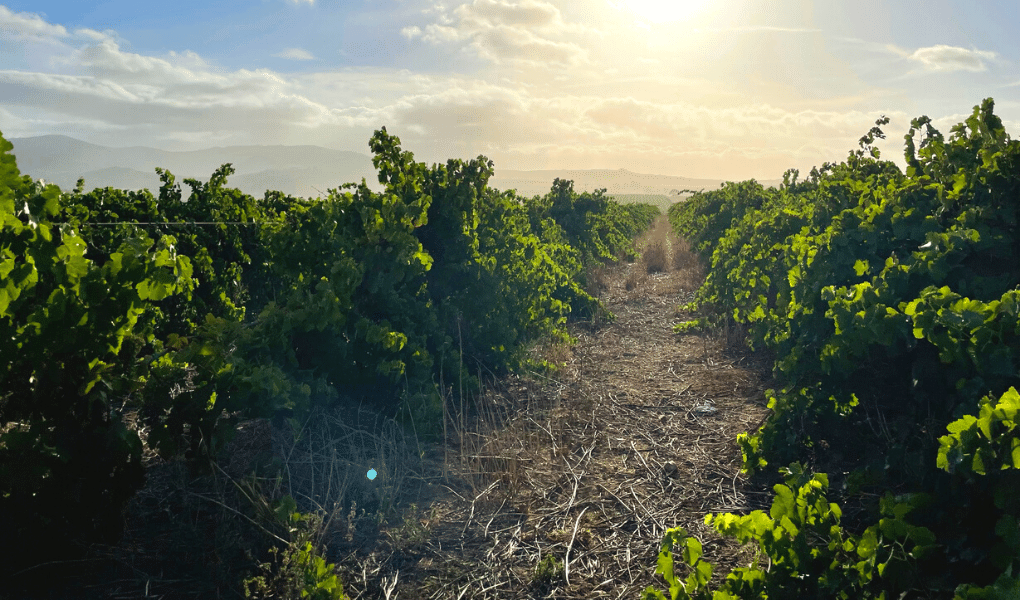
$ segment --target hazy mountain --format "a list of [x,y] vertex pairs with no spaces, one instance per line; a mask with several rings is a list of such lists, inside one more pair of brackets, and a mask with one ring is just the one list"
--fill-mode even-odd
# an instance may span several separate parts
[[[316,197],[347,182],[360,182],[363,177],[372,189],[381,189],[369,156],[353,152],[334,150],[316,146],[235,146],[176,152],[144,147],[113,148],[89,143],[61,135],[47,135],[28,138],[13,138],[14,152],[21,172],[57,184],[64,190],[72,190],[78,177],[84,177],[86,190],[103,187],[133,190],[145,188],[157,193],[160,183],[154,167],[162,167],[174,174],[178,182],[191,177],[205,182],[221,164],[232,163],[236,173],[228,178],[228,185],[259,198],[268,190],[276,190],[298,197]],[[532,171],[500,170],[497,165],[496,175],[489,181],[492,187],[503,190],[516,189],[519,195],[528,197],[548,192],[555,178],[574,180],[574,190],[579,192],[607,188],[607,194],[668,197],[673,190],[718,188],[722,180],[704,179],[636,173],[625,170],[544,170]],[[766,185],[777,185],[780,180],[761,182]],[[190,188],[182,184],[186,196]]]
[[[195,151],[174,152],[145,147],[113,148],[92,144],[61,135],[49,135],[36,137],[11,139],[19,168],[22,172],[57,184],[63,189],[72,189],[79,177],[84,177],[86,190],[105,187],[134,190],[145,188],[155,192],[161,184],[154,168],[161,167],[170,171],[179,183],[188,177],[206,181],[221,164],[231,163],[236,172],[228,178],[228,184],[256,197],[262,197],[266,190],[277,190],[294,196],[313,197],[326,193],[326,189],[365,178],[370,187],[379,188],[376,172],[368,155],[313,146],[242,146],[218,147]],[[190,188],[181,184],[186,196]]]
[[[520,195],[529,196],[548,192],[555,178],[572,180],[576,191],[593,191],[604,187],[609,195],[670,195],[672,191],[717,189],[724,180],[710,179],[699,179],[684,177],[637,173],[622,169],[614,170],[604,169],[582,170],[545,170],[527,171],[501,170],[497,169],[495,176],[489,184],[499,189],[516,189]],[[763,186],[778,185],[782,179],[771,181],[762,181]]]
[[[160,184],[158,177],[153,171],[144,172],[139,170],[123,167],[107,167],[82,173],[51,171],[51,176],[41,176],[49,182],[57,183],[64,190],[72,189],[79,176],[84,177],[86,185],[89,189],[97,187],[114,187],[120,189],[134,190],[148,188],[156,194]],[[44,171],[37,170],[27,172],[35,177],[34,173]]]

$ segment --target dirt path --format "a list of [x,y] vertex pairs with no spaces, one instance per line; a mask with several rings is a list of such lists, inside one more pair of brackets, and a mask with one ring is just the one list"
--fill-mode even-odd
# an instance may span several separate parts
[[[765,492],[749,488],[740,474],[736,434],[757,427],[765,415],[762,392],[768,385],[768,365],[744,352],[728,350],[720,339],[699,335],[675,336],[671,327],[684,319],[675,312],[678,304],[688,301],[700,275],[689,254],[676,258],[667,251],[667,272],[647,274],[646,263],[622,264],[603,270],[601,299],[616,316],[614,323],[573,325],[576,346],[551,350],[550,355],[567,363],[554,378],[514,378],[498,382],[496,390],[485,394],[476,421],[459,426],[452,417],[451,450],[433,458],[434,468],[446,470],[444,476],[432,479],[417,515],[385,533],[388,541],[358,559],[349,554],[344,579],[351,598],[517,598],[637,598],[648,584],[663,585],[653,573],[661,537],[666,528],[680,525],[703,540],[707,557],[722,571],[744,558],[738,546],[715,536],[702,520],[706,512],[740,512],[765,507]],[[663,218],[642,244],[671,244],[668,225]]]

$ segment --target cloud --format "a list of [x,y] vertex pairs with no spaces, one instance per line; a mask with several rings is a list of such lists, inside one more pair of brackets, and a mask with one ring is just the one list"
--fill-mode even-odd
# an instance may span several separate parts
[[443,25],[431,24],[426,27],[425,33],[423,36],[423,40],[433,43],[453,42],[462,39],[468,38],[471,36],[462,34],[457,28]]
[[67,31],[63,26],[49,24],[37,15],[28,13],[14,13],[4,6],[0,4],[0,37],[17,39],[36,38],[63,38],[69,35]]
[[187,50],[181,53],[170,51],[165,58],[152,57],[122,51],[116,41],[106,38],[102,42],[72,51],[64,64],[76,66],[86,73],[99,78],[114,78],[121,83],[161,81],[167,84],[180,83],[194,84],[200,82],[212,84],[223,81],[222,77],[212,73],[210,65],[196,53]]
[[115,35],[113,31],[109,30],[101,32],[88,28],[81,28],[74,31],[76,36],[97,42],[109,39],[114,39]]
[[548,39],[526,29],[517,27],[500,26],[479,32],[474,37],[471,44],[481,56],[498,63],[507,60],[529,62],[533,64],[549,63],[576,64],[586,62],[587,52],[574,42],[561,42]]
[[943,45],[937,45],[918,49],[906,57],[923,65],[926,69],[936,71],[966,71],[979,72],[987,70],[986,61],[991,61],[997,59],[997,54],[994,52]]
[[90,28],[80,28],[70,32],[64,26],[48,23],[40,15],[23,12],[18,14],[0,4],[0,51],[12,48],[18,49],[20,54],[37,65],[47,63],[51,66],[58,66],[66,63],[68,54],[76,44],[118,40],[116,34],[113,30],[98,31]]
[[496,26],[502,25],[531,28],[537,28],[558,27],[562,22],[561,14],[558,8],[552,4],[538,0],[503,1],[499,0],[474,0],[473,2],[459,6],[455,11],[464,21],[470,21]]
[[510,63],[577,65],[588,61],[587,51],[573,39],[578,36],[595,31],[584,26],[565,22],[558,6],[542,0],[473,0],[449,10],[439,6],[427,11],[437,13],[436,22],[428,24],[422,29],[417,26],[406,27],[400,32],[410,39],[420,37],[425,41],[434,44],[464,42],[480,57],[497,64]]
[[[266,69],[223,71],[214,67],[195,52],[171,52],[163,57],[146,56],[122,50],[115,41],[103,36],[102,42],[67,49],[59,61],[66,73],[51,73],[8,69],[0,71],[0,103],[9,109],[4,122],[24,122],[27,115],[51,114],[54,121],[70,124],[88,121],[96,125],[93,129],[110,131],[129,130],[144,138],[188,139],[189,132],[216,131],[238,143],[254,143],[253,135],[272,137],[275,144],[307,127],[324,124],[340,127],[370,127],[383,119],[377,107],[359,106],[355,99],[337,94],[315,97],[315,89],[304,89],[299,81]],[[337,87],[346,87],[342,81]]]
[[315,57],[309,52],[303,49],[297,48],[288,48],[274,55],[276,57],[294,60],[313,60]]
[[580,128],[599,133],[600,139],[642,144],[676,144],[678,139],[693,147],[743,147],[755,140],[812,139],[816,142],[830,141],[841,145],[845,139],[860,137],[877,115],[868,115],[858,111],[845,112],[809,110],[792,111],[768,104],[747,104],[726,108],[718,108],[684,102],[654,102],[628,98],[589,98],[580,103],[576,125]]
[[420,27],[416,26],[410,26],[400,29],[400,34],[409,39],[413,39],[419,37],[421,37],[423,33]]

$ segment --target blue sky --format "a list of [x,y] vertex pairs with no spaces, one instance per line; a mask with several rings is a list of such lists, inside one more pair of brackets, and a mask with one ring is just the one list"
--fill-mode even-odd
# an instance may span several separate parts
[[806,169],[826,161],[841,160],[880,115],[889,115],[887,157],[899,158],[910,119],[926,113],[946,132],[985,97],[993,97],[1010,134],[1020,133],[1020,45],[1014,31],[1020,20],[1020,1],[747,0],[449,0],[285,0],[138,2],[62,2],[34,0],[0,3],[0,131],[8,138],[57,133],[112,146],[145,145],[174,150],[241,144],[311,144],[366,153],[372,131],[385,125],[422,161],[487,155],[498,169],[623,168],[640,172],[727,179],[780,177],[787,167]]

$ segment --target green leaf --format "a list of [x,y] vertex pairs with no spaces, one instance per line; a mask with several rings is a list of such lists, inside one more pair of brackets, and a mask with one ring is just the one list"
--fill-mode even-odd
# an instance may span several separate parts
[[796,515],[796,497],[793,491],[789,487],[780,484],[773,487],[777,495],[774,497],[770,513],[771,518],[776,521],[781,520],[784,516]]
[[780,520],[780,525],[789,533],[791,538],[796,538],[799,533],[799,529],[793,522],[789,517],[784,515]]
[[674,573],[674,562],[671,552],[660,552],[658,556],[656,572],[662,575],[671,588],[677,586],[677,580]]
[[711,579],[713,571],[713,565],[706,561],[700,561],[695,567],[695,571],[699,587],[707,585],[707,584]]
[[702,557],[702,544],[696,538],[688,537],[684,542],[684,546],[682,554],[684,560],[688,565],[693,566]]
[[858,259],[855,263],[853,268],[857,276],[863,276],[865,272],[869,271],[869,264],[867,260]]
[[857,552],[860,557],[865,559],[869,559],[875,557],[878,544],[876,525],[868,528],[862,536],[857,545]]
[[965,415],[965,416],[952,423],[947,426],[948,431],[953,434],[958,434],[972,428],[978,419],[972,415]]

